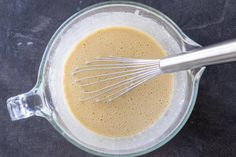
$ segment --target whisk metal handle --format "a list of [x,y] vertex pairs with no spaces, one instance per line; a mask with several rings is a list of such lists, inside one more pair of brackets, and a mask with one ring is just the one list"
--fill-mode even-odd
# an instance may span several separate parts
[[214,45],[205,47],[182,54],[175,56],[164,58],[160,60],[160,67],[163,72],[167,73],[180,71],[190,69],[196,68],[209,65],[223,63],[227,62],[236,61],[236,40],[232,40],[230,41],[229,41]]

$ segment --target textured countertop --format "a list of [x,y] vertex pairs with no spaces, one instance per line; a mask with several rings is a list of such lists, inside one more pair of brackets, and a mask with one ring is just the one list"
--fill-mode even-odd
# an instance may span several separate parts
[[[0,0],[0,108],[0,157],[91,157],[93,156],[77,148],[68,142],[44,119],[39,117],[35,117],[15,122],[11,122],[6,106],[6,99],[17,94],[25,92],[31,89],[36,82],[39,65],[45,48],[50,38],[59,26],[69,17],[73,14],[89,5],[99,2],[99,0],[53,0]],[[191,116],[181,131],[169,142],[158,150],[145,155],[145,157],[157,156],[166,157],[225,157],[232,157],[236,155],[236,63],[230,63],[221,65],[208,67],[201,80],[199,92],[195,107]],[[236,37],[236,0],[164,0],[147,0],[145,1],[139,1],[155,8],[161,11],[174,20],[188,36],[203,46],[234,38]]]

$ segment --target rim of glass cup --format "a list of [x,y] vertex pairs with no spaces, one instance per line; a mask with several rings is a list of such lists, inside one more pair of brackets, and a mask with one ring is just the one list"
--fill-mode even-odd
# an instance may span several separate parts
[[[187,36],[183,33],[181,29],[168,17],[159,11],[153,8],[143,4],[135,2],[127,1],[110,1],[106,2],[103,2],[89,6],[76,13],[67,19],[56,31],[51,38],[47,45],[43,55],[41,63],[39,69],[37,82],[34,88],[32,89],[38,89],[43,81],[43,79],[44,71],[45,67],[50,48],[54,41],[61,31],[61,30],[67,26],[67,24],[77,17],[87,13],[87,12],[104,7],[119,5],[129,6],[133,6],[147,10],[160,18],[168,24],[177,34],[181,39],[183,41],[188,44],[193,46],[200,47],[200,45],[193,41]],[[185,113],[176,128],[171,131],[167,137],[157,144],[143,151],[123,155],[111,154],[103,153],[95,151],[83,146],[78,143],[66,133],[63,130],[57,123],[57,122],[52,119],[50,115],[43,113],[41,113],[43,117],[47,118],[47,119],[60,134],[77,147],[83,150],[92,154],[103,156],[137,156],[145,154],[150,152],[161,147],[162,146],[172,139],[182,128],[187,121],[194,107],[198,91],[199,83],[201,77],[205,69],[205,67],[196,70],[195,69],[191,70],[191,74],[193,78],[193,84],[192,93],[188,107],[187,111]]]

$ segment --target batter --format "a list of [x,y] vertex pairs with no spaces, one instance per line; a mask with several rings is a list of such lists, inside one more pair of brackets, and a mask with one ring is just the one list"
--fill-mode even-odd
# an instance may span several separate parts
[[81,94],[79,84],[74,81],[81,76],[73,75],[72,74],[76,69],[87,61],[94,60],[95,57],[102,56],[114,56],[145,59],[156,59],[164,57],[165,53],[158,43],[148,35],[135,29],[124,27],[108,27],[110,28],[100,29],[92,33],[76,44],[69,56],[64,66],[64,95],[72,113],[80,122],[80,123],[93,132],[106,136],[117,137],[121,137],[134,135],[142,131],[147,128],[156,121],[167,109],[173,88],[173,76],[169,74],[165,74],[157,77],[142,84],[126,94],[116,99],[109,104],[101,102],[97,103],[89,101],[80,102],[78,98]]

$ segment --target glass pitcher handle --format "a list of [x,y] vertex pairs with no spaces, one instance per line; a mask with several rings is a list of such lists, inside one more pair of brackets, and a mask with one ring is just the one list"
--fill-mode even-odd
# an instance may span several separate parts
[[32,89],[32,90],[26,93],[22,94],[12,97],[7,100],[7,107],[12,121],[18,120],[30,117],[36,115],[40,115],[40,109],[42,108],[43,104],[42,105],[42,100],[36,89]]

